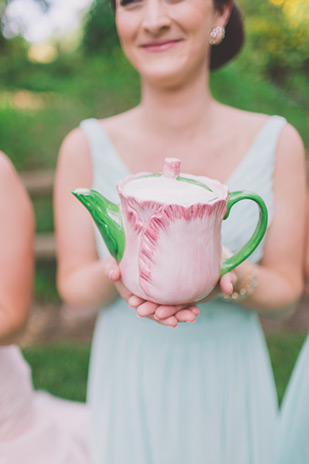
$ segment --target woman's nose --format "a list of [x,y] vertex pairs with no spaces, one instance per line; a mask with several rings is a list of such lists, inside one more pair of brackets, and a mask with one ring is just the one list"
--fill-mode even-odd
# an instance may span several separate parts
[[162,0],[146,0],[145,4],[143,20],[143,28],[154,35],[159,33],[163,30],[169,28],[171,20],[166,6]]

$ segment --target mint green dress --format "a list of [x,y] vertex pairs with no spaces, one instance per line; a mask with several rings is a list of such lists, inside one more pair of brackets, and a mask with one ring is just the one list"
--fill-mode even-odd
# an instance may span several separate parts
[[[88,389],[88,400],[91,412],[93,464],[274,464],[274,437],[277,421],[277,397],[268,352],[257,314],[220,298],[200,305],[201,315],[194,324],[181,324],[175,329],[160,325],[148,319],[138,319],[135,310],[128,307],[127,303],[120,298],[111,305],[101,309],[97,320],[92,347]],[[246,154],[227,182],[230,191],[244,189],[255,191],[263,197],[268,205],[270,224],[273,212],[273,174],[277,142],[286,121],[279,116],[270,116]],[[116,187],[117,182],[130,173],[97,120],[91,119],[82,122],[81,126],[88,138],[93,164],[93,187],[114,202],[119,202]],[[254,202],[244,201],[235,206],[222,228],[222,244],[236,252],[250,237],[257,223],[258,211]],[[98,252],[101,259],[109,255],[103,241],[96,230]],[[256,263],[263,257],[263,242],[250,258]]]
[[305,341],[293,371],[285,394],[283,400],[280,413],[280,420],[278,454],[277,464],[309,464],[309,334]]

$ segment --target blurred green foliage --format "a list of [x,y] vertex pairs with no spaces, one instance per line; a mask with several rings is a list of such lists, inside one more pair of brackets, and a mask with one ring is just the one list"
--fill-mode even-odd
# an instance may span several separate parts
[[304,74],[309,74],[309,4],[308,0],[238,0],[245,14],[247,37],[246,59],[249,65],[253,67],[256,71],[269,77],[274,81],[280,84],[285,84],[287,79],[296,72]]
[[282,399],[294,367],[301,348],[306,337],[305,333],[292,333],[271,333],[266,336],[268,346],[278,394],[279,401],[280,403]]
[[90,348],[88,344],[87,345],[72,343],[60,343],[56,345],[51,345],[28,348],[24,350],[24,356],[31,366],[33,374],[33,383],[35,388],[45,390],[54,395],[65,398],[77,401],[85,401],[86,397],[86,388],[88,367]]
[[119,45],[119,41],[115,25],[115,20],[110,1],[108,0],[96,0],[93,4],[87,16],[82,44],[82,46],[86,53],[94,54],[100,51],[111,51],[114,47]]

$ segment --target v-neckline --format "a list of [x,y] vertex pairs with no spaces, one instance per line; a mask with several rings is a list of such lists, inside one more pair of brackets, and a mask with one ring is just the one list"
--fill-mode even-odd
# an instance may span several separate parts
[[[272,120],[276,116],[268,116],[266,120],[262,125],[254,137],[252,142],[245,154],[233,170],[225,181],[220,183],[227,185],[227,187],[231,183],[238,172],[248,161],[247,161],[257,145],[262,135]],[[102,126],[102,125],[98,119],[96,119],[101,132],[103,136],[104,136],[117,160],[118,164],[122,166],[122,167],[127,173],[127,175],[134,175],[134,173],[129,169],[127,165],[124,161],[114,143]]]

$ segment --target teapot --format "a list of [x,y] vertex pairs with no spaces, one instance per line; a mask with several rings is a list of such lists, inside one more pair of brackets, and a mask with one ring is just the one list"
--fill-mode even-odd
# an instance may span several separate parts
[[[201,300],[210,293],[221,277],[245,260],[256,248],[264,236],[267,225],[267,208],[262,198],[253,192],[245,191],[229,192],[227,186],[214,179],[206,177],[180,173],[181,162],[176,158],[165,158],[161,174],[155,174],[143,172],[128,176],[117,184],[121,205],[116,205],[94,190],[79,188],[71,191],[90,212],[110,253],[119,263],[123,284],[134,294],[146,300],[160,304],[171,305],[182,304]],[[245,199],[255,201],[259,208],[259,220],[253,235],[240,251],[226,259],[222,259],[221,236],[221,221],[228,218],[231,208],[238,202]]]

